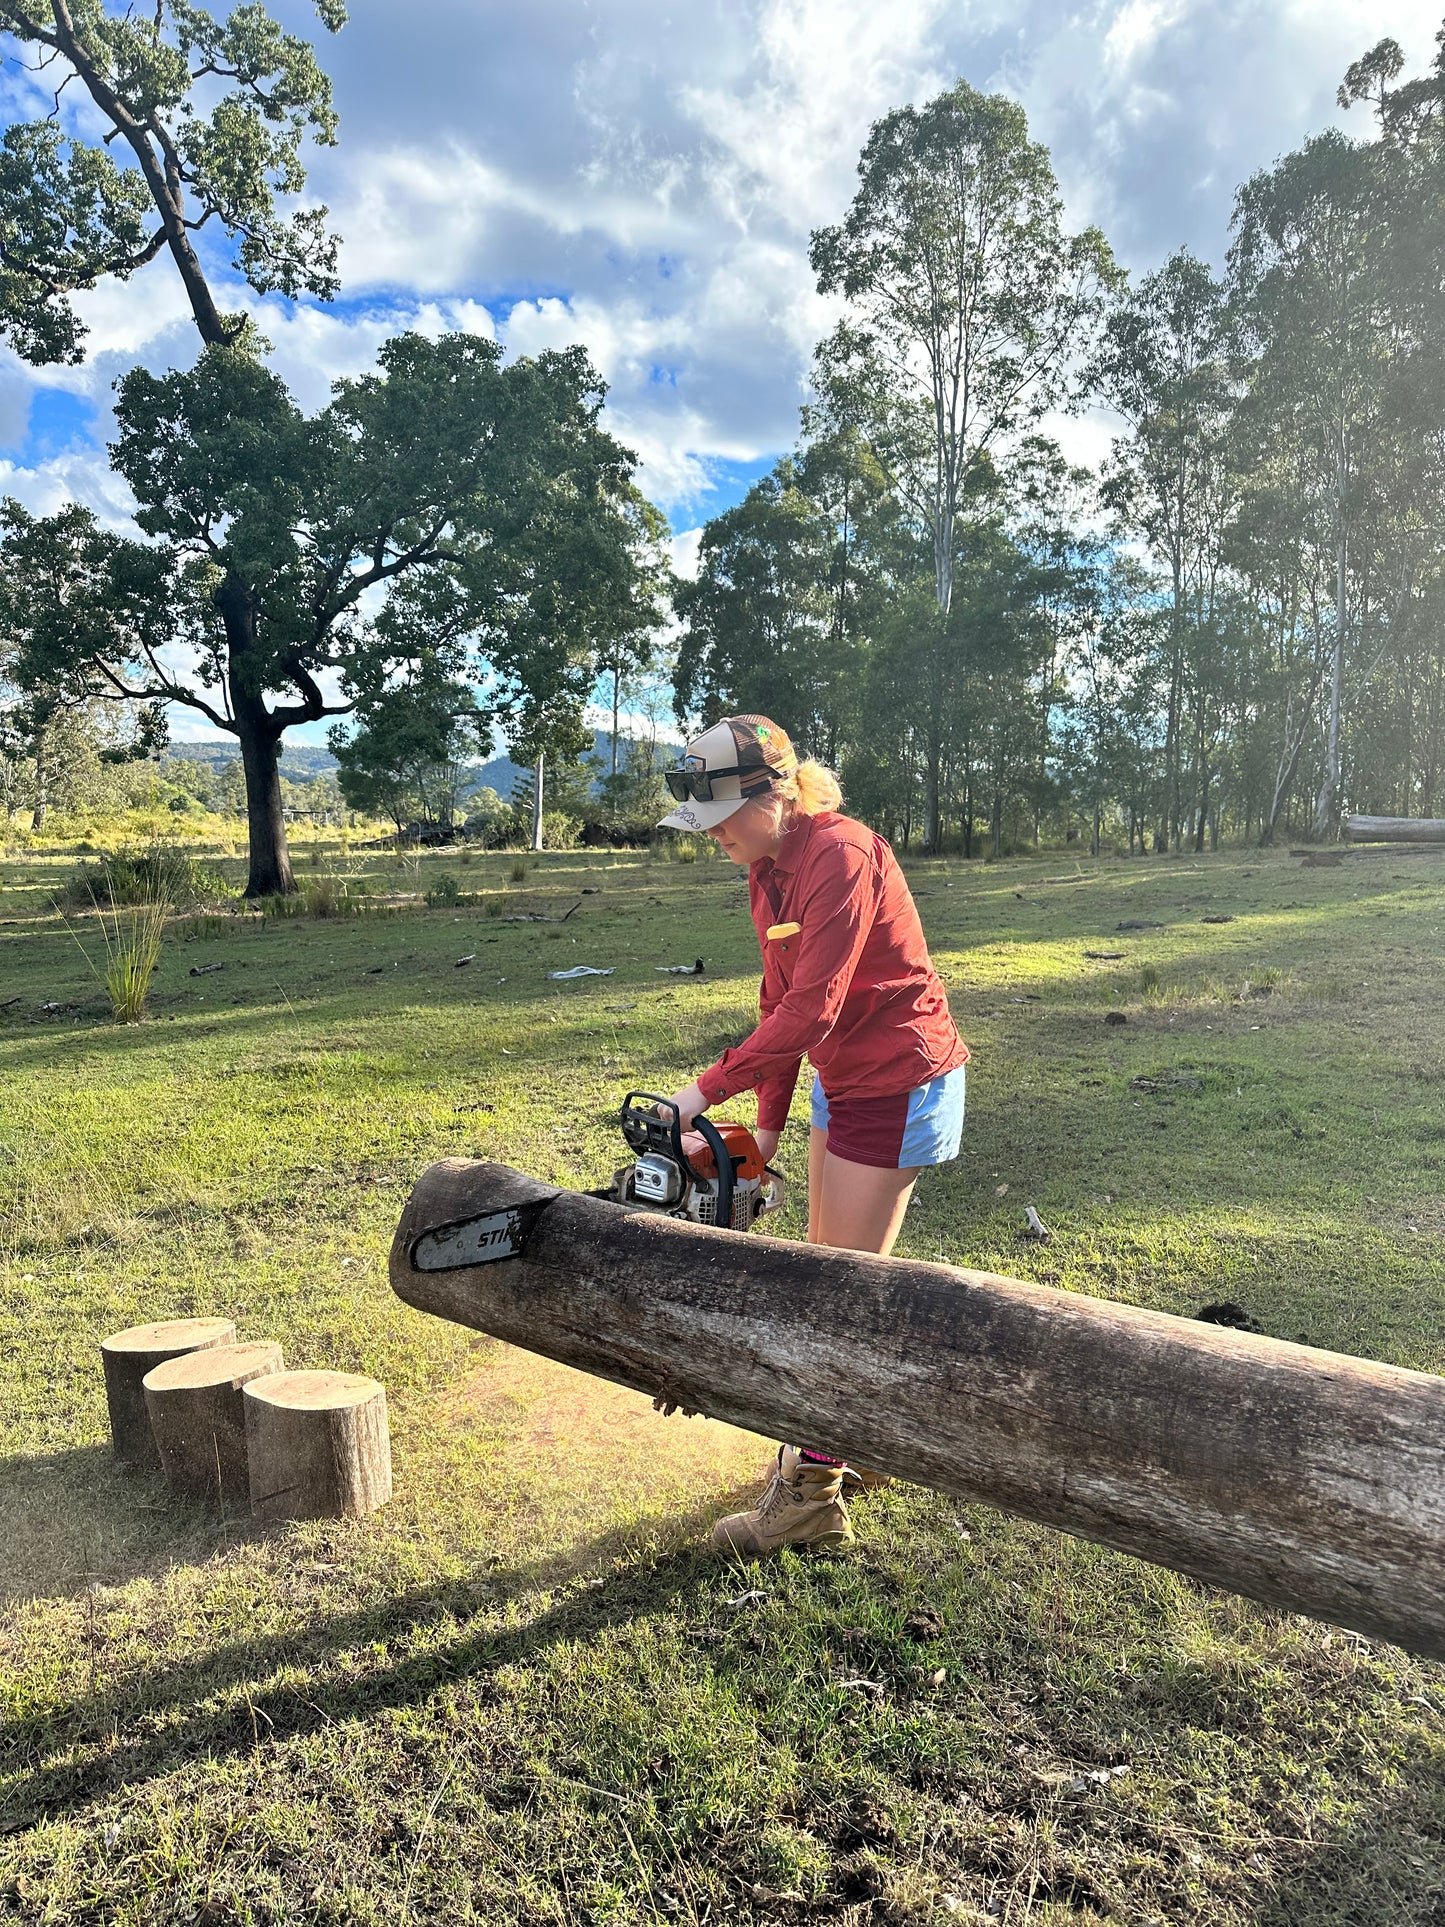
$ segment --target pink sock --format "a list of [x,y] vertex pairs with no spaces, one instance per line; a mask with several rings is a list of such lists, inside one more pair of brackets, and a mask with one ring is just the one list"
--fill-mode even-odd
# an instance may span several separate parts
[[821,1465],[836,1466],[847,1463],[837,1458],[806,1448],[800,1448],[800,1456],[804,1461]]

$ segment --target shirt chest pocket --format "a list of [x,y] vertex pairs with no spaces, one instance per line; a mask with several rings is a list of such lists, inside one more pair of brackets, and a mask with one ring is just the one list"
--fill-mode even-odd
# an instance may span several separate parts
[[771,925],[766,932],[767,957],[773,972],[786,988],[791,985],[793,960],[802,928],[797,920],[784,920]]

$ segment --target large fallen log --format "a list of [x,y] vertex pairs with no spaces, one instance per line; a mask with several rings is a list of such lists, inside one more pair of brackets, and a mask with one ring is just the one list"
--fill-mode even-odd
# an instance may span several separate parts
[[1352,841],[1376,842],[1445,843],[1445,819],[1405,818],[1351,814],[1346,819],[1347,834]]
[[1274,1605],[1445,1656],[1445,1379],[973,1271],[702,1228],[549,1187],[499,1164],[447,1159],[424,1172],[405,1208],[391,1252],[391,1284],[407,1303],[653,1396],[774,1437],[798,1441],[970,1500],[985,1502]]

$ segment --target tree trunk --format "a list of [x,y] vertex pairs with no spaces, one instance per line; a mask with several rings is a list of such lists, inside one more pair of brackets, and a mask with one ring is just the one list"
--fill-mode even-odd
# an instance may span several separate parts
[[281,731],[266,707],[255,664],[255,599],[239,579],[228,573],[214,592],[213,602],[224,623],[227,640],[227,685],[235,731],[239,742],[246,794],[249,863],[246,898],[293,894],[297,887],[289,858],[279,777],[279,746]]
[[405,1302],[680,1406],[777,1438],[805,1437],[816,1448],[978,1503],[994,1505],[1263,1601],[1445,1658],[1445,1379],[996,1276],[699,1227],[547,1186],[500,1165],[449,1159],[425,1171],[404,1210],[391,1251],[390,1282]]
[[185,1497],[214,1500],[224,1504],[246,1504],[249,1493],[242,1387],[253,1379],[283,1370],[282,1347],[274,1341],[253,1341],[242,1344],[224,1344],[173,1358],[149,1370],[143,1382],[147,1410],[161,1465],[171,1490]]
[[143,1385],[144,1377],[163,1362],[192,1352],[230,1344],[236,1337],[235,1323],[225,1318],[191,1318],[146,1324],[114,1334],[100,1343],[113,1450],[119,1461],[149,1469],[158,1469],[160,1461],[149,1417]]
[[238,733],[246,790],[249,863],[245,897],[252,898],[293,894],[297,888],[289,856],[279,775],[279,741],[261,704],[254,705],[260,718],[250,715],[251,705],[243,705],[248,714],[244,723],[240,708],[237,712]]
[[365,1515],[389,1501],[392,1489],[389,1435],[384,1387],[370,1377],[334,1371],[272,1373],[250,1381],[243,1390],[252,1515],[264,1520]]
[[1336,552],[1336,616],[1331,675],[1331,696],[1325,771],[1315,808],[1313,830],[1317,839],[1327,837],[1334,826],[1340,771],[1340,744],[1343,668],[1347,615],[1347,547],[1343,524],[1343,454],[1339,486],[1342,497],[1336,511],[1341,518]]
[[545,756],[539,753],[534,766],[534,790],[532,814],[532,833],[531,846],[534,851],[541,851],[543,847]]
[[37,834],[43,831],[47,815],[48,801],[48,776],[45,737],[43,729],[35,737],[35,790],[31,822],[31,833]]

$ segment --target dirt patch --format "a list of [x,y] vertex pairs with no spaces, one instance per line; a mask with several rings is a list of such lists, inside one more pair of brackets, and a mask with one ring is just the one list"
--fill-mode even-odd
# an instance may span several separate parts
[[707,1418],[660,1417],[646,1396],[505,1344],[440,1401],[442,1417],[483,1424],[507,1437],[503,1452],[508,1464],[498,1485],[551,1490],[550,1513],[556,1510],[559,1491],[571,1495],[564,1509],[570,1531],[595,1530],[646,1512],[691,1513],[729,1495],[764,1473],[776,1445],[752,1434]]

